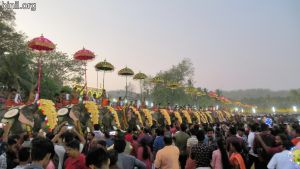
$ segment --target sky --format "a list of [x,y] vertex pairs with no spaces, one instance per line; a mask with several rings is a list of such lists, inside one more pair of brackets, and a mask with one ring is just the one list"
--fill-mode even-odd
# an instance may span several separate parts
[[[94,68],[95,64],[105,59],[110,62],[116,67],[116,71],[106,74],[105,85],[107,90],[125,89],[125,78],[118,76],[117,71],[126,66],[130,67],[136,72],[140,71],[153,76],[161,70],[166,70],[177,64],[184,58],[190,58],[195,68],[194,80],[195,86],[204,87],[212,90],[216,89],[227,90],[262,88],[277,90],[300,88],[300,0],[253,0],[249,1],[237,0],[126,0],[119,1],[115,0],[44,0],[40,1],[20,0],[20,2],[36,2],[36,11],[24,10],[15,10],[17,30],[25,33],[29,40],[42,34],[54,42],[57,46],[57,50],[62,51],[71,56],[83,47],[93,51],[97,55],[95,60],[88,63],[88,86],[96,87],[97,74]],[[140,89],[138,83],[129,78],[134,85],[136,90]],[[102,79],[101,72],[98,79]]]

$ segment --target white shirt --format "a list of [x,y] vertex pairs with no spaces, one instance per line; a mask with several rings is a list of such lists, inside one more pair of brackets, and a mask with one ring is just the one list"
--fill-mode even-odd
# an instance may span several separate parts
[[267,166],[268,168],[269,169],[298,169],[297,164],[296,164],[291,161],[291,156],[290,158],[289,152],[288,150],[284,150],[284,151],[275,154],[270,161]]
[[255,136],[255,132],[253,132],[251,131],[248,136],[248,142],[247,140],[248,144],[248,147],[250,147],[249,155],[250,154],[253,156],[258,157],[257,154],[256,155],[253,151],[253,145]]
[[190,148],[195,145],[198,144],[198,140],[196,136],[192,135],[189,139],[188,137],[187,143],[187,147],[191,147]]

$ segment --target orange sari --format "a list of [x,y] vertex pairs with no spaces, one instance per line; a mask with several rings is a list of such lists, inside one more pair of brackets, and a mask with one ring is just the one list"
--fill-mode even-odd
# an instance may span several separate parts
[[246,169],[245,163],[241,155],[242,154],[236,153],[232,153],[229,160],[231,164],[231,165],[235,166],[239,166],[240,169]]

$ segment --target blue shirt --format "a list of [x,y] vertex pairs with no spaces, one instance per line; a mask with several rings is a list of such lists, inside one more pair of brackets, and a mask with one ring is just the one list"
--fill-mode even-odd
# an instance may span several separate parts
[[165,144],[164,146],[164,137],[162,136],[157,136],[154,141],[153,146],[153,151],[157,151],[156,152],[161,149],[164,148]]

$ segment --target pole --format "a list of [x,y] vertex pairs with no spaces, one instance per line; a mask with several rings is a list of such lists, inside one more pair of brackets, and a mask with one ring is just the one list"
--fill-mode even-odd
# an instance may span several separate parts
[[85,61],[85,85],[86,95],[87,93],[87,63]]
[[105,74],[105,70],[103,73],[103,90],[104,88],[104,84]]
[[97,73],[97,90],[99,89],[98,86],[99,88],[98,81],[98,70]]
[[127,76],[125,76],[126,78],[126,88],[125,99],[127,99]]
[[40,91],[41,81],[40,83],[41,79],[42,67],[41,55],[38,59],[38,95],[37,99],[41,98],[40,97]]
[[140,85],[141,97],[141,103],[143,103],[142,90],[142,79],[140,79]]

